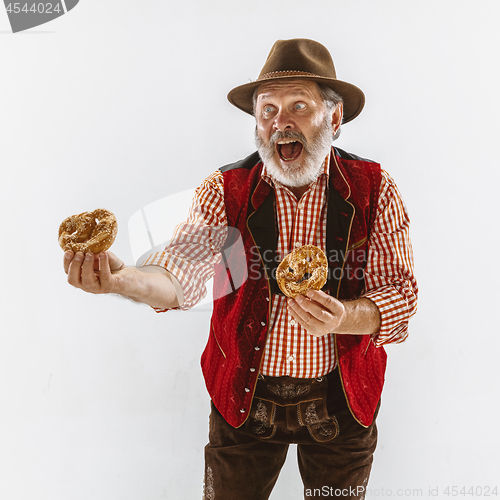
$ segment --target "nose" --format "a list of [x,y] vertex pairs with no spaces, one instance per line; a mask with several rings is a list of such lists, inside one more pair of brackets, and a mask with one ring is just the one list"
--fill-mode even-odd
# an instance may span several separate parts
[[284,109],[285,108],[280,108],[276,114],[274,120],[273,127],[275,131],[282,131],[289,130],[293,129],[294,125],[292,117],[288,110]]

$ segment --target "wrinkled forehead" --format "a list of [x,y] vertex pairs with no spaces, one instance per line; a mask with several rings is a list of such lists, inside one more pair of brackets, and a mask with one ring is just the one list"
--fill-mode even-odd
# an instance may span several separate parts
[[313,81],[301,79],[291,79],[289,80],[280,80],[263,83],[257,88],[254,95],[256,99],[261,100],[275,96],[302,96],[311,98],[317,100],[323,100],[317,83]]

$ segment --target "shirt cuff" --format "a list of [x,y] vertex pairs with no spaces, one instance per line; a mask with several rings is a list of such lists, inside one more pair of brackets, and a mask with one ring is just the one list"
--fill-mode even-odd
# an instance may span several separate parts
[[169,272],[179,283],[183,292],[184,300],[182,305],[170,309],[152,308],[157,312],[165,312],[169,310],[180,310],[185,311],[192,308],[206,296],[206,287],[204,281],[191,269],[192,265],[186,260],[176,256],[171,255],[166,252],[158,252],[149,257],[142,263],[140,267],[155,265],[163,268]]
[[382,288],[364,293],[361,298],[367,298],[373,301],[379,310],[381,321],[380,331],[371,337],[376,347],[392,343],[401,343],[408,337],[408,327],[409,319],[411,315],[409,310],[408,303],[393,286],[387,286]]

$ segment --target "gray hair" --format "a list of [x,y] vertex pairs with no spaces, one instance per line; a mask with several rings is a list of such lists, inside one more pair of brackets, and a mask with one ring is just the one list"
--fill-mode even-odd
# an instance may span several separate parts
[[[324,84],[318,84],[319,91],[323,99],[323,101],[328,110],[328,111],[332,111],[336,108],[341,104],[343,104],[343,98],[331,88]],[[340,124],[337,130],[333,137],[333,142],[340,136],[341,130]]]
[[[324,84],[317,83],[320,94],[326,107],[328,111],[332,111],[341,104],[343,104],[343,98],[331,88]],[[255,116],[255,111],[258,93],[258,86],[254,92],[252,97],[253,107],[253,113]],[[334,141],[340,136],[341,130],[340,125],[338,129],[331,140]]]

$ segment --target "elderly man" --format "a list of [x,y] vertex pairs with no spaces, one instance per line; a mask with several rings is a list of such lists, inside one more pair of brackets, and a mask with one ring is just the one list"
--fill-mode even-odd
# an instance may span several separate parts
[[[375,422],[383,386],[386,356],[383,345],[405,341],[409,318],[415,313],[417,293],[406,209],[393,180],[377,164],[332,147],[332,140],[338,137],[341,125],[355,118],[365,105],[361,89],[337,79],[332,58],[324,46],[309,39],[278,40],[272,49],[258,80],[233,89],[227,97],[236,107],[255,116],[257,152],[210,175],[198,189],[187,221],[180,225],[166,250],[149,257],[140,269],[127,267],[109,251],[96,256],[66,253],[64,266],[71,284],[92,293],[118,293],[163,311],[174,308],[189,309],[204,295],[204,283],[214,275],[214,306],[208,342],[202,357],[203,374],[212,400],[209,442],[205,450],[205,499],[267,499],[278,477],[290,443],[296,443],[305,496],[364,498],[377,438]],[[304,245],[316,245],[324,250],[328,260],[328,278],[322,290],[311,290],[292,299],[283,295],[276,281],[276,266],[290,251]],[[228,260],[247,270],[245,280],[235,286]],[[97,262],[101,273],[93,273]]]

